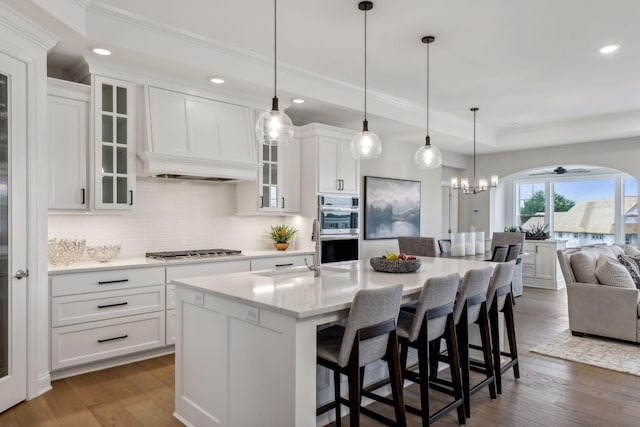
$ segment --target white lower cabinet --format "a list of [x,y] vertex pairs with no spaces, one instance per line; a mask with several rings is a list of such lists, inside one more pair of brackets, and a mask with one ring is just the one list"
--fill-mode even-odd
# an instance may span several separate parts
[[104,359],[163,346],[165,341],[165,311],[151,313],[61,327],[52,329],[52,352],[51,363],[54,370]]
[[176,314],[176,309],[166,310],[166,345],[170,345],[175,344],[176,338],[175,334]]
[[528,286],[555,289],[561,289],[565,287],[565,283],[561,271],[557,257],[557,251],[562,250],[566,248],[566,242],[562,241],[525,241],[524,252],[532,254],[523,258],[523,268],[522,272],[523,280],[523,285]]
[[292,256],[282,256],[265,258],[251,259],[251,271],[264,270],[282,268],[296,267],[305,265],[305,258],[309,264],[313,264],[313,255],[294,255]]

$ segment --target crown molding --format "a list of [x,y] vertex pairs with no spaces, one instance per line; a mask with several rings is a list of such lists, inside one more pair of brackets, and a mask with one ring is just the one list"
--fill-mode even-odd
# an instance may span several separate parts
[[27,19],[10,7],[0,2],[0,24],[2,24],[33,43],[42,48],[48,50],[54,47],[60,40],[51,33],[39,25],[32,21]]

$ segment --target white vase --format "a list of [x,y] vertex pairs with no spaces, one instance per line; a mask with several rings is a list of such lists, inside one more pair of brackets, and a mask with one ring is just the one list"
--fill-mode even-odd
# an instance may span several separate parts
[[483,254],[485,251],[485,233],[483,232],[476,232],[475,235],[475,254]]
[[465,233],[465,255],[473,255],[475,252],[475,232],[469,232]]
[[465,237],[464,233],[453,233],[451,236],[451,256],[465,256]]

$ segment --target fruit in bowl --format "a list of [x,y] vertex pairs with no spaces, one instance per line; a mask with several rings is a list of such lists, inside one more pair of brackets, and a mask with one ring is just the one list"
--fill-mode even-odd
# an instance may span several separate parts
[[374,257],[370,259],[370,265],[375,271],[393,273],[408,273],[416,271],[421,267],[421,261],[414,256],[409,256],[403,253],[397,254],[392,252],[380,257]]

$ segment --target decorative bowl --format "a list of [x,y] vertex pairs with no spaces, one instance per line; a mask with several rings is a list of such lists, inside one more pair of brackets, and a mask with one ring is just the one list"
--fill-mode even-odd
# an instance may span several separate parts
[[84,253],[86,245],[86,240],[82,239],[59,239],[55,238],[48,240],[48,258],[50,263],[56,265],[69,265],[79,260]]
[[116,258],[119,254],[121,249],[121,245],[117,245],[112,245],[93,246],[87,247],[87,252],[90,258],[96,261],[101,262],[107,262],[112,260]]
[[379,257],[371,257],[370,260],[370,264],[374,270],[379,272],[396,273],[409,273],[417,271],[421,267],[421,262],[419,259],[413,260],[389,260]]

